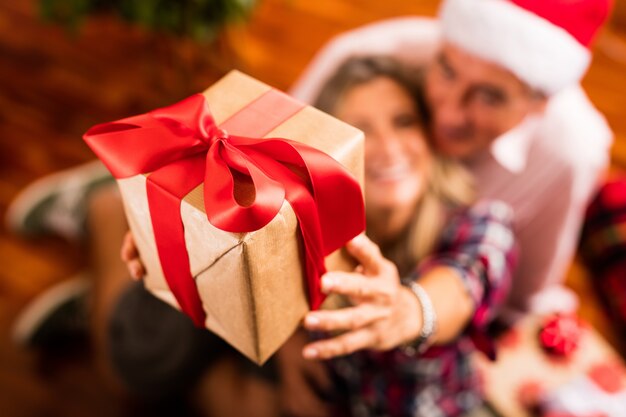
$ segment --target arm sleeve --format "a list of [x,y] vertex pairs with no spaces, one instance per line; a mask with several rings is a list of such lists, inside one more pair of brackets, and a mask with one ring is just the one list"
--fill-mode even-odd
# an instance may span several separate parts
[[608,165],[612,134],[604,119],[592,106],[580,88],[576,88],[560,96],[549,109],[545,124],[538,139],[551,155],[554,175],[542,178],[543,191],[534,198],[542,202],[527,223],[519,230],[518,237],[522,249],[519,268],[511,300],[511,306],[522,311],[528,310],[539,313],[554,311],[565,311],[575,308],[575,296],[561,285],[566,277],[567,270],[573,260],[586,207]]
[[580,168],[576,168],[578,173],[563,171],[560,179],[547,189],[551,196],[543,199],[549,201],[518,233],[520,245],[523,249],[520,259],[520,266],[511,300],[512,307],[520,311],[532,311],[538,313],[546,313],[550,311],[567,311],[575,307],[576,298],[560,286],[564,281],[567,269],[574,256],[578,234],[586,203],[593,187],[591,180],[597,178],[589,172],[587,178],[579,178],[578,185],[576,177],[582,174]]
[[491,321],[506,298],[517,259],[517,243],[511,226],[512,212],[508,205],[493,201],[482,201],[471,208],[454,216],[444,230],[438,250],[418,267],[418,275],[422,275],[426,271],[437,266],[448,266],[457,271],[475,305],[471,326],[476,329],[484,329]]

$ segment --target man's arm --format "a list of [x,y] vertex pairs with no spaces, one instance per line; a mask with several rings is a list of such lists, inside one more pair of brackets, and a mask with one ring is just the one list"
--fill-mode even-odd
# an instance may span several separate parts
[[511,305],[515,310],[545,313],[556,311],[572,311],[578,306],[573,293],[562,286],[569,266],[574,256],[578,233],[580,229],[586,198],[574,196],[573,192],[575,180],[571,172],[560,176],[541,199],[546,202],[538,207],[535,216],[518,233],[521,249],[519,266],[511,295]]
[[422,17],[405,17],[386,20],[367,25],[344,33],[332,39],[321,49],[290,90],[291,95],[300,100],[309,103],[315,100],[321,87],[324,83],[347,58],[356,55],[392,55],[409,64],[416,65],[421,65],[428,61],[434,54],[439,46],[440,36],[439,25],[435,19]]
[[[573,260],[586,208],[609,164],[609,150],[612,140],[612,133],[605,120],[589,101],[580,86],[558,95],[550,105],[539,139],[542,145],[545,163],[550,163],[552,175],[540,178],[544,191],[535,197],[541,200],[533,217],[518,233],[522,249],[520,265],[515,284],[513,303],[518,307],[538,312],[572,309],[572,297],[559,285],[564,282],[568,268]],[[540,165],[534,168],[541,170]]]

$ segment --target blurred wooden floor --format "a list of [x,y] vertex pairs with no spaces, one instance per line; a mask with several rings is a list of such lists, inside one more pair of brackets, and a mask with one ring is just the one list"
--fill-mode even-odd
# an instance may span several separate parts
[[[203,89],[233,66],[279,88],[288,88],[318,48],[332,36],[344,30],[383,18],[411,14],[434,15],[439,1],[371,0],[262,0],[248,25],[230,29],[227,38],[215,49],[149,35],[106,17],[95,19],[84,26],[79,37],[73,38],[59,28],[42,23],[38,18],[35,0],[17,2],[0,1],[0,217],[18,190],[39,176],[89,160],[93,157],[79,138],[93,124],[149,110]],[[104,387],[86,354],[74,360],[47,362],[29,352],[21,352],[10,344],[8,334],[12,318],[24,303],[44,288],[77,272],[85,265],[84,250],[54,239],[27,241],[11,236],[2,228],[0,232],[0,404],[0,415],[10,417],[51,416],[124,416],[133,413],[133,407]],[[594,64],[584,83],[593,101],[605,113],[617,135],[613,156],[615,168],[626,167],[626,37],[613,30],[605,32],[597,44]],[[610,337],[610,331],[595,304],[583,271],[575,267],[569,277],[570,284],[584,297],[583,314]]]

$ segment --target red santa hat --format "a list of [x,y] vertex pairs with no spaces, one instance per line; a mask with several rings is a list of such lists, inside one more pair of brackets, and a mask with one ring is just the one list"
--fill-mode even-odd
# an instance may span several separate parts
[[479,57],[498,64],[508,69],[532,87],[549,94],[555,93],[565,87],[579,82],[588,69],[591,60],[590,45],[595,35],[607,18],[611,8],[612,0],[444,0],[440,12],[444,39]]

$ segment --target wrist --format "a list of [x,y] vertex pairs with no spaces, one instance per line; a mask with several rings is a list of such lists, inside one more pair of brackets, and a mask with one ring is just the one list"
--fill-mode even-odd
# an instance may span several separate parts
[[408,344],[419,337],[423,324],[423,320],[421,306],[417,298],[410,289],[403,285],[401,289],[405,307],[403,315],[404,323],[401,341],[402,345]]
[[[417,354],[422,353],[428,349],[432,342],[437,325],[437,318],[435,310],[429,295],[422,286],[413,280],[405,280],[401,283],[408,290],[418,306],[418,311],[413,318],[417,323],[419,320],[419,330],[417,330],[417,335],[407,343],[402,346],[404,353],[410,356]],[[418,321],[414,318],[419,317]]]

